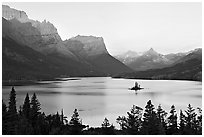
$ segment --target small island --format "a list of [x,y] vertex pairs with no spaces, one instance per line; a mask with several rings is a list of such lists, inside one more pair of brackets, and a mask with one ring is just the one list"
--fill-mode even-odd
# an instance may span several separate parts
[[131,88],[128,89],[133,90],[140,90],[145,88],[140,87],[140,85],[136,82],[135,81],[135,86]]

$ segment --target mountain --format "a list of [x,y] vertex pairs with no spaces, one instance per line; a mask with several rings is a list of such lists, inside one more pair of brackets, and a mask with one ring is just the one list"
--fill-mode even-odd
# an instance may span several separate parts
[[2,40],[2,76],[3,80],[35,80],[48,79],[52,79],[56,77],[67,76],[106,76],[106,74],[98,70],[97,70],[92,66],[90,66],[82,62],[78,62],[74,60],[67,58],[63,56],[53,55],[55,54],[48,56],[36,51],[29,47],[18,43],[14,40],[8,37],[3,37]]
[[136,71],[144,71],[150,69],[154,69],[167,67],[171,65],[178,60],[188,53],[183,53],[171,54],[163,55],[157,52],[152,48],[151,48],[147,51],[138,53],[133,51],[129,51],[123,54],[115,56],[115,57],[129,67]]
[[77,35],[79,36],[74,37],[68,40],[74,41],[78,41],[82,43],[83,45],[83,51],[86,55],[84,56],[92,56],[102,54],[108,54],[108,52],[105,45],[104,41],[102,37],[87,36],[83,36]]
[[56,43],[60,41],[61,41],[61,39],[58,33],[56,28],[55,28],[53,24],[48,21],[44,20],[43,22],[36,21],[28,18],[26,12],[18,10],[11,8],[10,7],[6,5],[2,5],[2,18],[3,16],[6,20],[10,20],[15,19],[22,23],[30,22],[32,25],[34,27],[39,31],[44,40],[48,42],[48,44],[51,43]]
[[[40,52],[44,54],[60,54],[67,57],[75,59],[77,59],[74,54],[69,51],[65,46],[62,41],[61,38],[58,33],[56,27],[55,29],[54,25],[49,22],[44,20],[43,22],[35,21],[31,19],[29,19],[27,15],[24,11],[20,11],[9,7],[10,6],[2,5],[2,17],[4,18],[2,22],[3,22],[7,29],[5,29],[4,33],[5,33],[11,37],[15,40],[24,45],[26,45],[34,49],[35,50]],[[5,24],[5,20],[10,21],[9,25],[7,22]],[[13,32],[8,34],[7,32]]]
[[125,53],[115,56],[115,58],[127,65],[134,61],[137,57],[139,57],[141,53],[138,53],[130,50]]
[[160,69],[154,69],[143,71],[139,71],[131,73],[125,73],[114,76],[114,77],[131,78],[150,79],[169,79],[188,80],[195,80],[202,81],[202,49],[196,49],[192,51],[191,51],[186,55],[181,58],[173,64],[171,66]]
[[123,72],[131,72],[132,70],[116,59],[109,54],[106,48],[104,41],[102,37],[86,36],[82,36],[79,35],[77,36],[63,42],[68,46],[66,47],[81,59],[81,60],[85,60],[88,63],[94,66],[98,69],[109,75],[112,75]]
[[27,14],[23,11],[21,11],[11,8],[10,7],[6,5],[2,5],[2,17],[3,17],[8,20],[10,20],[14,18],[23,20],[27,20],[28,18]]
[[129,72],[132,70],[111,56],[108,52],[104,43],[104,39],[100,37],[88,36],[78,36],[65,41],[62,41],[56,29],[53,24],[48,21],[39,22],[28,18],[27,14],[23,11],[21,11],[11,8],[8,6],[2,5],[2,43],[3,51],[2,49],[3,59],[3,80],[30,79],[48,79],[61,76],[108,76],[124,72]]

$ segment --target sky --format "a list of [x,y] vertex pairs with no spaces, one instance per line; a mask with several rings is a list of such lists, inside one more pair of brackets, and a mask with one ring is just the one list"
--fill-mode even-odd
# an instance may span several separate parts
[[20,2],[14,3],[5,3],[4,4],[16,9],[25,11],[30,19],[41,21],[46,20],[52,23],[57,29],[59,34],[63,40],[79,35],[103,37],[107,49],[111,55],[117,55],[125,52],[129,50],[140,52],[145,51],[152,48],[158,52],[164,54],[182,52],[188,51],[202,46],[202,3],[185,2],[181,3],[177,2],[167,2],[163,3],[155,2],[147,2],[143,3],[135,2],[130,3],[122,2],[123,3],[115,2],[99,2],[95,3],[91,2],[77,3],[70,2],[66,3],[57,3],[51,2],[44,3],[40,2],[36,3],[25,3]]

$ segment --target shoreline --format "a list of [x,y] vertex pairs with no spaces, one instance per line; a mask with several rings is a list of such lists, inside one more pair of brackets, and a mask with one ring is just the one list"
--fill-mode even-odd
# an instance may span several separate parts
[[[39,82],[48,81],[63,81],[76,80],[80,80],[80,78],[80,77],[63,77],[65,78],[56,78],[50,79],[34,80],[2,80],[2,86],[20,86],[33,85],[37,85],[48,84],[46,83],[41,83]],[[182,79],[160,79],[144,78],[133,78],[117,77],[112,77],[110,78],[121,79],[131,79],[146,80],[174,80],[185,81],[189,81],[202,82],[202,80],[198,80]],[[89,76],[86,76],[85,77],[81,77],[82,78],[85,78]],[[109,77],[111,76],[107,76],[105,77]],[[94,77],[92,76],[90,76],[90,77]]]
[[20,86],[33,85],[37,85],[48,84],[46,83],[42,83],[40,82],[49,81],[57,81],[55,82],[59,81],[63,81],[76,80],[81,80],[78,78],[74,78],[74,77],[72,78],[65,78],[67,79],[63,78],[56,78],[52,79],[38,80],[2,80],[2,86]]
[[111,78],[122,79],[132,79],[145,80],[174,80],[185,81],[189,81],[202,82],[202,80],[198,80],[188,79],[177,78],[173,79],[167,79],[163,78],[165,79],[161,79],[147,78],[134,78],[120,77],[113,77]]

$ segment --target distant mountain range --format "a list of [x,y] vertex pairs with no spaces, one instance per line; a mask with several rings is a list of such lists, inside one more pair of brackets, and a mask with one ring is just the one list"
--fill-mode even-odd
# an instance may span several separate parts
[[175,53],[164,55],[163,55],[157,52],[152,48],[147,51],[143,52],[139,52],[129,51],[123,54],[115,56],[115,58],[116,58],[122,62],[129,67],[136,71],[144,71],[150,69],[155,69],[167,67],[173,64],[179,60],[183,57],[190,53],[190,52],[183,53],[179,53],[173,54]]
[[66,41],[62,41],[54,25],[47,21],[40,22],[29,19],[27,15],[24,11],[20,11],[9,7],[10,6],[2,5],[2,58],[3,62],[2,66],[3,74],[3,80],[17,80],[50,79],[55,77],[80,76],[111,76],[119,73],[132,71],[132,70],[116,59],[110,55],[106,49],[103,38],[99,37],[89,36],[77,36]]
[[77,36],[64,41],[60,37],[54,25],[48,21],[39,22],[28,18],[26,12],[17,10],[3,4],[2,9],[2,75],[4,81],[13,80],[37,80],[52,79],[58,77],[87,76],[110,76],[120,78],[132,78],[155,79],[174,79],[197,80],[202,80],[202,49],[197,49],[184,53],[180,53],[163,55],[157,52],[153,49],[140,53],[139,52],[129,51],[128,52],[114,57],[110,55],[106,48],[103,37],[87,36]]
[[[143,70],[137,71],[130,73],[125,73],[113,76],[116,78],[125,78],[152,79],[167,79],[188,80],[192,80],[201,81],[202,79],[202,50],[203,49],[199,48],[185,53],[162,55],[157,53],[151,49],[150,50],[139,57],[138,56],[135,58],[139,58],[141,61],[143,57],[144,59],[143,65],[144,63],[145,69]],[[148,67],[144,62],[147,61],[149,61],[152,66],[150,67],[149,68],[155,68],[153,69],[148,69]],[[141,63],[137,61],[138,59],[135,59],[132,63],[139,66]],[[157,67],[157,61],[159,62]]]

